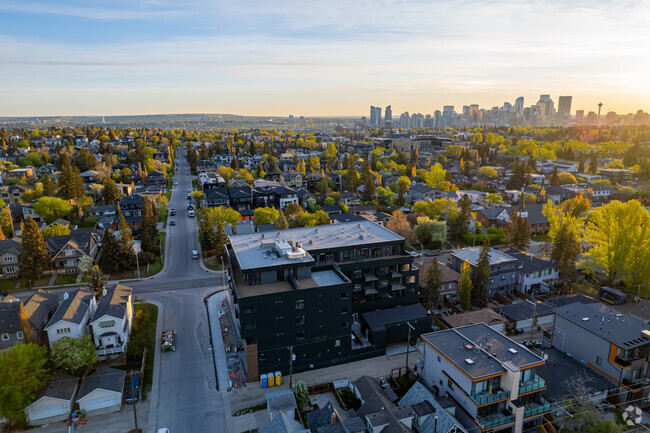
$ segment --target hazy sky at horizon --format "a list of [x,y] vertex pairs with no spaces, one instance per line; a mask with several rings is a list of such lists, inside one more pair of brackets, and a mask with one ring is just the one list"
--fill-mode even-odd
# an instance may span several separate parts
[[650,1],[559,0],[498,2],[494,1],[375,0],[371,1],[253,0],[228,1],[216,0],[0,0],[0,116],[101,115],[164,113],[228,113],[248,115],[368,115],[369,105],[392,105],[394,116],[404,111],[430,113],[444,105],[462,106],[477,103],[488,109],[524,95],[526,106],[534,104],[542,93],[548,93],[556,103],[559,95],[573,95],[573,110],[597,111],[597,102],[603,101],[603,111],[631,112],[650,109]]

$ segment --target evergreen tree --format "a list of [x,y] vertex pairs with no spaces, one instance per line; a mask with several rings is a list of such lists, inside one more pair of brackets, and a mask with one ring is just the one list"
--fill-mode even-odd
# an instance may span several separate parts
[[225,233],[224,226],[223,222],[219,221],[217,224],[217,243],[216,248],[218,257],[224,257],[226,250],[226,245],[228,241],[228,237]]
[[288,229],[289,227],[288,222],[286,218],[282,209],[280,209],[278,218],[275,223],[275,225],[276,229],[281,230]]
[[141,235],[142,251],[158,254],[159,247],[159,243],[157,227],[157,213],[153,204],[152,200],[145,198],[143,209]]
[[50,178],[49,174],[45,173],[42,180],[43,190],[43,195],[46,196],[55,196],[56,194],[56,189]]
[[203,250],[210,250],[218,248],[219,238],[218,240],[217,234],[210,222],[209,218],[203,218],[201,225],[200,232],[200,236],[201,246]]
[[425,285],[421,290],[421,295],[423,299],[423,304],[429,308],[435,308],[439,303],[441,279],[441,272],[439,266],[438,260],[434,258],[431,264],[426,271],[426,278]]
[[577,168],[579,173],[584,173],[585,171],[586,158],[584,154],[582,153],[580,153],[578,161],[579,161],[578,168]]
[[59,195],[66,200],[73,199],[79,200],[84,197],[84,184],[79,172],[78,168],[71,166],[68,158],[63,155],[60,158],[60,169],[61,173],[59,183]]
[[509,179],[507,184],[507,188],[510,189],[520,190],[522,186],[527,185],[531,182],[530,169],[527,163],[523,162],[515,161],[512,165],[512,173]]
[[524,251],[530,246],[530,226],[527,219],[520,217],[518,212],[514,211],[511,217],[511,221],[506,225],[507,241],[508,245],[519,250]]
[[581,251],[580,245],[574,234],[572,234],[566,224],[562,224],[559,228],[552,242],[551,259],[558,264],[559,271],[565,280],[572,280],[575,273],[577,258]]
[[120,242],[119,240],[120,252],[119,256],[120,262],[119,267],[120,271],[130,270],[134,268],[136,264],[136,259],[134,249],[133,235],[131,229],[126,222],[124,216],[121,214],[119,226],[121,233]]
[[109,177],[104,179],[102,186],[102,194],[105,204],[109,205],[113,205],[118,203],[122,195],[120,191],[116,186],[115,182]]
[[458,214],[456,218],[451,221],[450,228],[452,237],[456,239],[460,239],[464,233],[469,232],[469,225],[471,216],[470,211],[472,202],[467,194],[462,194],[458,202],[459,207]]
[[590,174],[596,174],[598,169],[598,157],[596,152],[592,152],[591,158],[588,169]]
[[45,242],[36,222],[29,216],[24,225],[22,233],[22,243],[19,261],[20,265],[20,274],[24,277],[32,279],[39,279],[45,271],[51,270],[52,262],[47,250]]
[[550,181],[551,186],[552,185],[558,185],[560,184],[559,175],[557,167],[554,167],[552,173]]
[[120,244],[107,227],[102,238],[102,243],[101,256],[99,262],[100,268],[108,274],[113,274],[121,271],[121,254],[122,250]]
[[537,163],[535,158],[531,155],[528,160],[527,165],[528,163],[528,167],[532,172],[537,171]]
[[472,282],[473,288],[471,294],[471,304],[480,308],[486,307],[488,303],[488,288],[490,273],[489,255],[491,251],[489,237],[486,237],[480,252],[477,264],[474,270]]
[[363,165],[362,170],[361,179],[364,185],[363,200],[369,202],[375,199],[376,191],[375,185],[373,179],[369,160],[366,158]]
[[461,280],[459,288],[459,300],[461,308],[465,311],[471,310],[472,283],[470,275],[471,271],[471,267],[467,261],[464,261],[461,267]]

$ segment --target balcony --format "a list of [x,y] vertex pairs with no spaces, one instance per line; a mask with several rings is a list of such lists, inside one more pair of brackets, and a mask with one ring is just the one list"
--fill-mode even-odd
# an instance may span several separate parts
[[125,353],[126,349],[126,343],[121,344],[123,345],[113,347],[101,348],[97,348],[96,347],[95,352],[98,356],[102,356]]
[[472,400],[479,406],[492,403],[498,401],[505,399],[510,397],[510,391],[505,391],[501,389],[493,390],[492,394],[487,391],[477,393],[473,393],[471,396]]
[[515,421],[515,416],[509,412],[503,411],[500,413],[491,415],[483,416],[476,416],[476,420],[479,425],[483,430],[492,428],[507,424]]
[[542,414],[551,410],[551,403],[546,400],[540,396],[540,402],[536,403],[526,404],[524,414],[524,418],[526,418]]
[[537,391],[546,387],[545,380],[538,376],[534,375],[533,379],[520,383],[519,391],[519,395],[520,395],[532,392]]

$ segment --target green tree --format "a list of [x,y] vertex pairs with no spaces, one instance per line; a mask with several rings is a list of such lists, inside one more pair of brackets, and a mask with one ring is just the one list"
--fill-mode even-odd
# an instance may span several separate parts
[[259,207],[254,210],[254,220],[257,225],[269,224],[273,224],[277,220],[279,216],[279,212],[276,208],[272,207]]
[[489,193],[485,198],[486,201],[492,203],[499,203],[503,202],[503,200],[500,194],[493,193]]
[[218,257],[222,257],[225,256],[226,250],[226,245],[228,241],[228,237],[225,232],[224,224],[221,220],[217,224],[216,237],[217,243],[216,248]]
[[428,268],[427,267],[425,285],[421,289],[421,294],[424,305],[431,309],[435,308],[439,303],[441,280],[441,273],[438,260],[434,258]]
[[551,175],[550,184],[553,185],[560,185],[560,180],[558,171],[557,167],[554,167]]
[[510,222],[506,225],[507,241],[508,245],[519,250],[523,251],[527,250],[530,245],[530,227],[527,218],[522,218],[517,211],[514,211],[510,218]]
[[74,207],[66,200],[55,197],[41,197],[33,204],[34,211],[44,218],[49,223],[51,223],[57,219],[62,218],[70,214]]
[[122,195],[120,191],[117,187],[115,183],[110,177],[106,177],[102,184],[102,196],[105,204],[110,205],[118,204],[119,200],[120,200]]
[[70,228],[59,224],[53,224],[53,225],[46,227],[42,232],[43,236],[54,236],[69,235],[70,233]]
[[435,248],[441,248],[441,247],[446,239],[447,232],[446,221],[441,221],[433,220],[425,216],[423,217],[418,217],[416,226],[413,229],[413,238],[428,247]]
[[94,169],[97,165],[97,161],[95,157],[89,152],[85,149],[81,149],[76,155],[74,163],[77,168],[78,168],[80,172],[83,172]]
[[198,151],[190,147],[187,151],[186,155],[186,159],[192,171],[196,171],[196,164],[197,164],[199,160],[199,156]]
[[497,177],[498,173],[497,172],[494,168],[488,166],[484,166],[475,172],[478,176],[491,177],[489,178]]
[[331,171],[335,169],[335,163],[337,158],[337,154],[338,152],[334,143],[330,142],[331,143],[328,143],[325,150],[323,154],[326,160],[327,166],[327,168]]
[[297,406],[301,411],[309,401],[309,396],[308,389],[306,385],[303,381],[299,380],[292,384],[291,388],[294,394],[296,401]]
[[16,345],[0,352],[0,417],[6,418],[11,424],[19,424],[25,421],[25,408],[34,401],[37,391],[43,388],[49,376],[49,371],[46,366],[47,362],[47,348],[32,343]]
[[204,192],[200,190],[196,190],[191,193],[191,197],[196,204],[197,208],[201,208],[201,204],[205,199],[206,197]]
[[42,180],[43,188],[43,195],[46,196],[52,196],[56,195],[56,189],[53,183],[50,178],[49,174],[45,173]]
[[376,189],[375,185],[371,171],[371,165],[367,157],[364,161],[361,174],[361,181],[364,186],[363,196],[363,201],[369,202],[374,200],[376,193]]
[[157,228],[157,222],[158,218],[152,200],[145,198],[143,209],[141,232],[141,243],[143,251],[158,254],[159,252],[159,240]]
[[51,349],[50,356],[55,365],[66,370],[75,375],[81,375],[89,367],[98,362],[98,357],[95,352],[95,345],[90,335],[82,335],[81,337],[75,338],[65,337],[55,342]]
[[101,269],[108,274],[114,274],[121,271],[121,246],[109,229],[107,228],[104,232],[102,239],[102,252],[99,263]]
[[218,206],[220,207],[208,208],[204,208],[200,209],[198,214],[199,220],[206,218],[208,218],[212,226],[216,226],[218,222],[227,223],[234,227],[242,218],[240,214],[235,210],[229,207]]
[[74,199],[79,200],[85,196],[84,191],[84,183],[77,168],[72,167],[67,157],[63,156],[60,159],[60,170],[61,174],[59,180],[59,195],[66,200]]
[[119,253],[118,257],[119,261],[119,268],[120,272],[133,269],[136,265],[136,260],[134,248],[133,234],[123,215],[120,215],[119,226],[120,230],[119,249]]
[[469,263],[466,260],[461,267],[461,281],[459,287],[459,300],[461,308],[465,311],[471,310],[472,287],[471,272],[471,268]]
[[451,236],[455,239],[461,239],[463,235],[469,231],[471,214],[470,213],[472,202],[467,194],[462,194],[458,202],[458,214],[453,220],[448,222],[450,228]]
[[200,227],[200,236],[201,246],[204,251],[215,249],[217,249],[219,245],[219,240],[216,232],[208,219],[207,218],[202,220]]
[[550,257],[558,266],[560,275],[562,275],[564,279],[572,280],[575,273],[577,258],[581,251],[579,242],[573,234],[569,226],[565,224],[560,226],[560,227],[552,239],[552,248]]
[[487,307],[488,302],[488,288],[490,273],[490,256],[491,250],[489,237],[486,237],[482,246],[476,266],[473,273],[471,299],[472,305],[481,308]]
[[398,179],[398,203],[399,205],[403,205],[405,201],[405,195],[408,191],[411,185],[411,183],[410,179],[406,176],[400,176]]
[[591,156],[590,162],[589,165],[588,170],[590,174],[596,174],[598,170],[598,156],[596,152],[593,152]]
[[577,183],[577,180],[573,174],[566,172],[562,172],[558,174],[558,179],[557,177],[558,184],[562,185],[567,184],[573,184]]
[[289,225],[287,220],[282,210],[279,210],[278,218],[276,219],[275,224],[276,229],[281,230],[288,229]]
[[25,222],[22,234],[22,245],[19,258],[20,268],[20,274],[24,277],[32,279],[39,279],[44,272],[51,269],[52,263],[50,256],[48,254],[45,242],[36,222],[29,216]]

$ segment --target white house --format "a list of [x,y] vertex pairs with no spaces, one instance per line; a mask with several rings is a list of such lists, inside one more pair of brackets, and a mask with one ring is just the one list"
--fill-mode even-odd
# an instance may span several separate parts
[[101,356],[125,353],[132,325],[133,312],[132,289],[123,285],[119,284],[112,289],[108,290],[104,290],[103,295],[97,306],[96,310],[90,323],[92,328],[96,349],[96,353]]
[[107,367],[100,367],[98,370],[84,378],[77,399],[80,409],[89,414],[96,414],[107,413],[121,410],[122,401],[126,372],[118,369]]
[[80,289],[70,294],[67,291],[63,296],[63,300],[46,326],[45,331],[47,331],[50,348],[52,348],[55,342],[65,337],[77,338],[89,333],[88,323],[96,308],[96,303],[94,293],[87,289]]
[[549,286],[556,284],[559,277],[559,270],[556,264],[548,260],[543,260],[513,248],[503,252],[518,260],[516,280],[516,289],[524,293],[529,294],[534,292],[549,293]]
[[76,393],[78,389],[79,378],[55,371],[52,378],[42,390],[37,393],[35,401],[25,408],[25,412],[27,421],[30,426],[41,425],[64,420],[68,417],[72,410],[74,405]]

